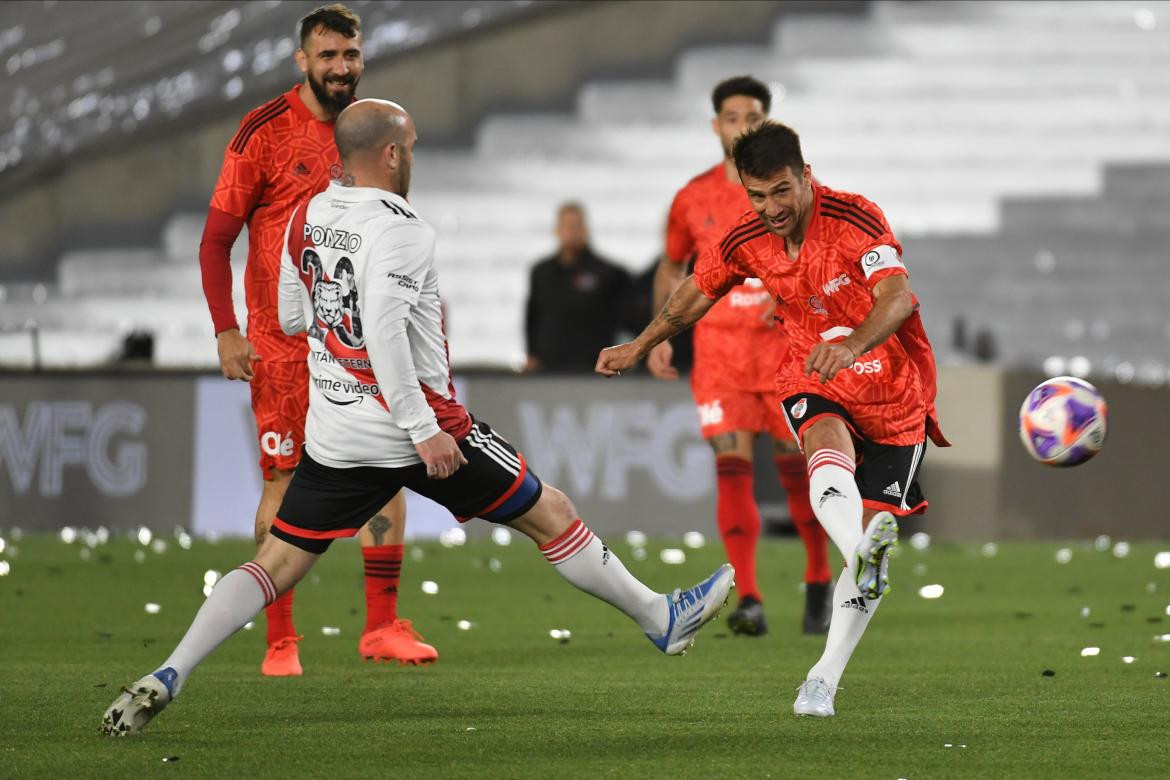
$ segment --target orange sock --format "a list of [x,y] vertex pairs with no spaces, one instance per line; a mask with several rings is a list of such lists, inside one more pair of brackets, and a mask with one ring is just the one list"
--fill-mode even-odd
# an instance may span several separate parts
[[367,618],[363,634],[397,619],[396,609],[401,568],[404,552],[404,545],[383,545],[362,548],[364,564]]
[[294,595],[294,589],[290,589],[264,608],[267,621],[267,641],[270,645],[286,637],[297,635],[294,625],[292,616]]
[[775,457],[780,482],[788,493],[788,505],[797,531],[803,541],[806,553],[805,583],[825,583],[834,578],[828,563],[828,540],[827,535],[813,512],[809,497],[807,466],[803,456],[796,454]]
[[734,455],[717,455],[716,460],[717,484],[717,524],[730,562],[735,569],[736,588],[740,599],[750,597],[761,601],[756,578],[756,549],[761,527],[761,522],[753,488],[753,469],[750,461]]

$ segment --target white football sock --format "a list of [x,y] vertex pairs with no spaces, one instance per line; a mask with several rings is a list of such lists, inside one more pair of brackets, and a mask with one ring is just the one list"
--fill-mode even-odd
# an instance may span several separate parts
[[840,551],[851,570],[856,566],[855,553],[857,546],[863,539],[863,508],[860,493],[855,480],[855,462],[849,455],[833,449],[819,449],[808,458],[810,500],[814,513],[828,535]]
[[614,606],[632,618],[648,634],[661,637],[669,626],[669,612],[666,599],[662,594],[654,592],[629,573],[615,553],[609,549],[578,518],[563,534],[539,547],[546,558],[567,581],[576,587]]
[[881,600],[870,600],[863,597],[857,587],[851,569],[845,568],[835,586],[833,612],[824,652],[821,658],[810,670],[806,679],[822,677],[831,688],[836,688],[851,656]]
[[173,667],[178,675],[172,694],[177,695],[187,677],[212,651],[243,626],[276,597],[277,591],[268,573],[256,563],[250,561],[221,578],[198,611],[183,639],[159,668]]

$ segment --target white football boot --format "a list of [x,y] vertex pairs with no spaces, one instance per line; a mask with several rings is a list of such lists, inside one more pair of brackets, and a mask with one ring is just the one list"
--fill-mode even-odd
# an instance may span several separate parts
[[793,706],[794,715],[801,716],[831,717],[835,715],[834,703],[835,689],[830,687],[822,677],[807,679],[798,689],[798,694]]

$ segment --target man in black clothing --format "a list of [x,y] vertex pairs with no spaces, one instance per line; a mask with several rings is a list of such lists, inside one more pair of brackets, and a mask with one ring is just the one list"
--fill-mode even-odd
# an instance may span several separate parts
[[532,269],[526,314],[527,372],[591,373],[599,350],[617,342],[618,331],[623,329],[630,286],[629,274],[622,268],[596,255],[589,246],[584,210],[580,203],[568,202],[558,208],[556,228],[559,248],[555,254],[538,262]]

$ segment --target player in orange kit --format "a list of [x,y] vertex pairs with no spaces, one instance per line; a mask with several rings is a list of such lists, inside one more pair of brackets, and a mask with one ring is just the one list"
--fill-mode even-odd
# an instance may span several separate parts
[[718,244],[707,249],[657,317],[634,341],[601,352],[596,371],[611,377],[631,367],[657,343],[699,320],[720,299],[749,277],[758,278],[778,302],[792,353],[780,366],[775,379],[786,420],[801,443],[809,467],[810,499],[817,517],[847,562],[834,590],[832,619],[823,655],[809,671],[794,703],[794,714],[833,717],[835,693],[847,663],[888,587],[888,554],[897,541],[897,517],[922,512],[928,506],[917,481],[927,436],[939,446],[949,446],[939,429],[935,408],[936,368],[898,244],[880,208],[860,195],[837,191],[815,184],[794,130],[776,122],[766,122],[743,135],[733,146],[733,157],[753,210],[732,226]]
[[[341,171],[333,134],[334,119],[352,101],[363,70],[360,19],[342,4],[322,6],[301,20],[297,65],[305,75],[304,82],[246,115],[227,149],[211,202],[200,249],[203,286],[215,328],[222,371],[226,378],[249,380],[261,451],[260,466],[265,481],[255,520],[255,534],[258,547],[272,524],[302,451],[309,390],[306,338],[284,336],[277,315],[278,270],[285,231],[295,204],[323,190]],[[409,621],[397,617],[397,593],[403,557],[405,502],[401,492],[364,526],[360,535],[365,571],[367,623],[358,647],[363,658],[425,664],[438,658],[434,648],[422,642]],[[293,593],[291,589],[266,608],[268,649],[261,670],[267,676],[289,676],[302,674],[292,613]],[[247,338],[240,332],[233,307],[230,249],[246,223],[249,249],[244,282],[248,312]]]
[[[774,323],[772,296],[757,279],[749,279],[729,292],[695,327],[692,391],[700,418],[700,431],[716,452],[717,525],[729,559],[737,573],[738,607],[727,620],[734,633],[757,636],[766,633],[766,622],[756,576],[756,548],[762,525],[753,490],[753,445],[758,434],[770,435],[778,475],[787,493],[791,517],[806,549],[804,633],[825,633],[831,616],[831,574],[827,557],[827,539],[810,506],[805,462],[785,422],[775,395],[775,369],[788,353],[787,337]],[[725,153],[722,162],[691,180],[674,198],[668,220],[666,251],[655,275],[654,314],[686,276],[688,264],[697,254],[720,241],[729,226],[752,208],[731,157],[732,144],[743,133],[766,120],[772,97],[767,85],[747,75],[722,81],[711,93],[715,116],[711,123]],[[652,374],[661,379],[677,379],[669,340],[651,350],[647,363]]]

